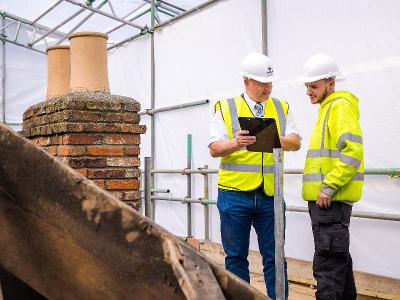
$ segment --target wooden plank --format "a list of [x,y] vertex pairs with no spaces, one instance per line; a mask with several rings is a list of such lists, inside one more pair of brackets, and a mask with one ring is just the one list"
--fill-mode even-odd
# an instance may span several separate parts
[[[173,235],[99,188],[95,184],[27,140],[22,138],[1,124],[0,126],[0,264],[8,271],[23,281],[48,299],[67,300],[80,299],[159,299],[161,294],[163,299],[186,299],[185,292],[182,288],[181,279],[174,268],[174,260],[170,253],[171,248],[168,243],[178,244],[185,254],[184,273],[193,272],[192,266],[198,266],[198,273],[203,282],[214,282],[213,291],[217,290],[215,280],[226,299],[234,299],[238,294],[244,299],[263,299],[263,294],[217,265]],[[186,281],[197,291],[196,283],[191,274]]]
[[[354,273],[357,289],[359,299],[367,299],[371,298],[380,299],[400,299],[400,279],[381,276],[355,271]],[[315,287],[316,283],[312,271],[312,262],[287,257],[288,271],[288,277],[290,282],[297,283],[306,287]],[[201,245],[201,252],[223,267],[225,254],[221,245],[216,243],[206,242]],[[248,257],[249,263],[249,271],[257,276],[262,274],[262,259],[259,252],[251,250]],[[290,293],[294,292],[290,288]],[[311,289],[312,293],[316,291]],[[263,289],[258,288],[263,292]]]

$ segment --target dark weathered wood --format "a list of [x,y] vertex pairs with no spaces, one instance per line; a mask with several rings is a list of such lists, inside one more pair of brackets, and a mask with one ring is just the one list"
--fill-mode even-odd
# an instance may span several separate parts
[[[204,256],[162,228],[99,188],[93,183],[35,145],[0,124],[0,264],[7,270],[49,299],[63,300],[82,299],[119,299],[184,299],[193,295],[199,299],[221,299],[221,290],[226,299],[265,299],[262,294],[241,280],[210,261]],[[199,283],[199,279],[207,284],[216,297],[201,293],[206,289]],[[177,265],[178,256],[176,251],[181,251],[184,255],[183,264]]]

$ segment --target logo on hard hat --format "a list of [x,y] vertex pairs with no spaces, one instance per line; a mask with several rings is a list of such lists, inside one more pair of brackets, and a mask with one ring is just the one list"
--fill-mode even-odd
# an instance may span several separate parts
[[272,68],[272,67],[269,66],[267,69],[267,76],[273,76],[274,72]]

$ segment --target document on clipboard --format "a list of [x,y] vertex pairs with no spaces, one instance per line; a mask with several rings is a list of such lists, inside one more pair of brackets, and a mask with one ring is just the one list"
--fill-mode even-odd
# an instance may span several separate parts
[[256,136],[256,142],[253,144],[245,147],[248,151],[257,152],[266,152],[273,153],[273,148],[281,148],[278,131],[276,124],[275,119],[271,118],[242,117],[241,117],[238,117],[239,123],[242,130],[249,130],[249,135]]

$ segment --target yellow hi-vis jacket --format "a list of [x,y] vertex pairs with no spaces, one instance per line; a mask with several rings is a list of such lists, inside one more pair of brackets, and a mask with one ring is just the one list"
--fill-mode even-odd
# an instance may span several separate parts
[[[248,191],[256,189],[264,182],[264,190],[267,195],[274,196],[274,166],[272,153],[250,152],[244,148],[224,157],[222,156],[219,170],[218,187],[224,189],[242,191]],[[242,95],[234,98],[217,102],[215,106],[215,111],[220,110],[227,129],[229,139],[234,139],[240,128],[238,117],[255,117]],[[275,119],[279,135],[284,135],[288,105],[285,101],[272,98],[269,98],[265,103],[264,117]]]
[[317,196],[320,191],[332,197],[332,200],[357,201],[361,198],[362,188],[364,180],[364,171],[362,133],[359,122],[359,115],[358,100],[356,96],[346,91],[337,91],[330,95],[321,103],[315,127],[311,139],[304,170],[302,190],[302,196],[304,200],[316,200]]

